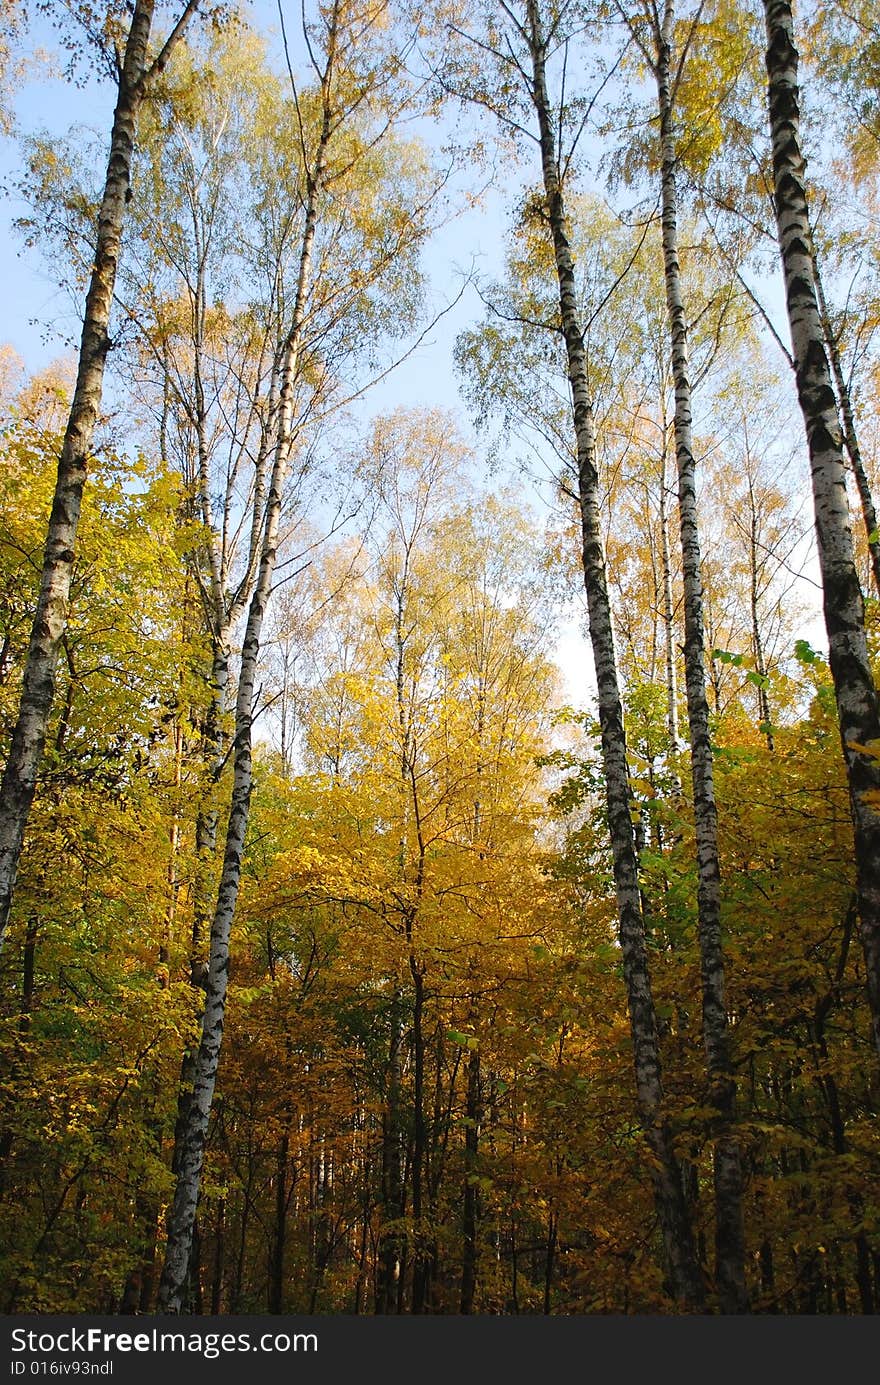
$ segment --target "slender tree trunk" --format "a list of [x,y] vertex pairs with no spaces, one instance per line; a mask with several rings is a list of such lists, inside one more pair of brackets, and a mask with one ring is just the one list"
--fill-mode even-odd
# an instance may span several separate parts
[[843,426],[843,435],[858,490],[866,533],[876,596],[880,597],[880,535],[878,531],[878,521],[869,480],[861,453],[849,386],[843,368],[837,337],[834,332],[821,278],[817,253],[813,247],[813,271],[823,330],[834,378]]
[[[839,1000],[840,988],[846,972],[850,946],[857,915],[857,899],[854,893],[844,916],[840,950],[832,986],[815,1004],[813,1028],[816,1046],[816,1084],[826,1099],[834,1152],[845,1159],[850,1149],[839,1092],[830,1062],[826,1036],[826,1024],[835,1002]],[[860,1229],[853,1237],[856,1266],[856,1279],[863,1313],[873,1314],[874,1306],[870,1270],[870,1249],[864,1230]],[[852,1224],[861,1227],[865,1218],[864,1202],[860,1191],[850,1187],[846,1193]]]
[[206,966],[205,950],[212,912],[210,901],[212,886],[211,876],[217,845],[218,810],[215,798],[226,757],[227,739],[223,726],[227,708],[231,632],[227,626],[214,635],[211,671],[210,701],[204,723],[201,751],[205,783],[196,820],[196,874],[190,959],[191,978],[194,986],[203,985]]
[[295,301],[282,364],[277,445],[268,494],[259,568],[250,602],[242,651],[236,707],[232,795],[222,870],[212,929],[205,1004],[192,1093],[182,1143],[182,1154],[169,1221],[165,1260],[159,1297],[161,1312],[180,1313],[197,1207],[203,1161],[221,1049],[230,958],[229,941],[238,897],[252,786],[252,723],[261,632],[274,574],[284,485],[293,441],[293,395],[297,374],[320,196],[322,191],[332,124],[330,93],[335,55],[335,27],[331,27],[323,94],[323,121],[314,163],[308,177],[308,193]]
[[407,916],[406,936],[409,953],[408,962],[413,988],[412,1052],[413,1056],[413,1107],[411,1177],[413,1236],[413,1265],[411,1310],[414,1315],[425,1311],[430,1265],[422,1222],[424,1209],[423,1196],[427,1138],[425,1115],[425,1038],[424,1034],[425,968],[416,951],[414,930],[423,891],[425,864],[425,848],[420,818],[414,763],[410,760],[409,771],[418,854],[415,883],[416,904]]
[[5,1075],[10,1107],[7,1126],[0,1134],[0,1202],[4,1199],[14,1141],[14,1117],[16,1096],[27,1057],[21,1045],[30,1032],[34,1002],[36,953],[40,922],[39,916],[35,913],[28,918],[24,942],[22,961],[22,990],[17,1027],[18,1039]]
[[476,1172],[479,1147],[481,1112],[480,1055],[478,1050],[472,1050],[468,1057],[465,1120],[464,1184],[462,1201],[463,1215],[463,1253],[459,1312],[465,1316],[473,1312],[477,1278],[478,1258],[477,1234],[479,1202]]
[[426,1139],[424,1103],[425,1048],[424,1039],[424,977],[422,967],[415,954],[410,936],[410,968],[413,985],[413,1021],[412,1038],[413,1060],[413,1116],[411,1178],[413,1237],[413,1266],[411,1312],[418,1315],[425,1311],[429,1268],[424,1241],[423,1214],[423,1183]]
[[710,1088],[709,1099],[715,1113],[714,1169],[716,1216],[716,1281],[721,1310],[726,1313],[746,1312],[745,1255],[742,1203],[742,1166],[738,1137],[734,1134],[736,1087],[732,1072],[724,988],[724,964],[721,933],[721,889],[708,702],[705,679],[701,564],[692,433],[692,408],[687,327],[678,253],[676,168],[671,61],[671,45],[675,15],[674,4],[667,0],[662,30],[658,31],[656,76],[660,122],[662,223],[664,269],[675,398],[675,429],[685,622],[685,676],[690,740],[698,881],[697,886],[704,1042]]
[[766,58],[775,190],[775,207],[799,399],[808,441],[826,629],[852,812],[860,930],[875,1043],[880,1056],[880,761],[870,750],[880,741],[880,717],[865,635],[864,606],[854,557],[840,428],[815,287],[803,162],[799,140],[798,55],[794,43],[790,0],[764,0],[768,44]]
[[252,757],[251,732],[261,629],[274,571],[283,482],[286,469],[286,449],[280,447],[272,482],[260,575],[251,602],[242,653],[237,702],[232,796],[222,871],[211,934],[205,1000],[199,1046],[195,1060],[194,1077],[179,1141],[180,1160],[169,1227],[159,1303],[162,1312],[180,1313],[193,1234],[206,1139],[221,1049],[230,958],[229,941],[238,896],[252,785]]
[[552,1308],[552,1288],[555,1269],[555,1263],[558,1240],[558,1214],[552,1207],[549,1212],[547,1234],[545,1246],[543,1312],[545,1316],[550,1316]]
[[275,1213],[271,1251],[268,1298],[268,1313],[281,1314],[283,1310],[286,1231],[288,1204],[287,1176],[289,1149],[289,1137],[286,1132],[279,1142],[276,1158],[275,1189]]
[[[225,758],[225,741],[222,725],[226,710],[229,670],[229,654],[228,631],[224,630],[214,641],[211,676],[211,697],[203,729],[201,750],[206,784],[196,820],[196,874],[189,964],[194,1027],[203,1023],[205,994],[208,980],[208,964],[206,953],[210,920],[210,894],[212,865],[216,854],[218,813],[214,798]],[[171,1163],[172,1175],[178,1176],[182,1167],[184,1143],[189,1123],[198,1048],[191,1043],[181,1056],[177,1107]]]
[[0,950],[6,933],[25,830],[36,786],[54,695],[58,651],[66,628],[68,599],[83,492],[102,395],[104,371],[110,343],[108,332],[126,206],[131,197],[130,176],[138,113],[151,75],[165,63],[199,1],[187,4],[157,62],[148,67],[148,48],[155,7],[154,0],[135,0],[118,82],[118,94],[112,126],[109,157],[98,220],[94,259],[86,301],[74,395],[62,445],[45,546],[38,599],[24,671],[21,698],[0,790]]
[[[216,797],[228,750],[225,722],[228,701],[230,649],[233,630],[252,593],[258,567],[264,518],[265,483],[271,449],[268,428],[263,425],[256,457],[247,565],[235,593],[229,591],[228,517],[232,491],[227,481],[224,496],[222,520],[217,524],[212,501],[207,409],[203,379],[208,263],[199,211],[197,186],[190,187],[193,237],[198,258],[192,301],[192,400],[171,383],[170,363],[165,359],[164,394],[166,401],[173,391],[195,437],[195,488],[194,515],[201,527],[203,541],[197,557],[190,556],[197,573],[212,651],[208,703],[202,724],[201,743],[203,786],[195,824],[196,864],[190,958],[194,1027],[202,1024],[208,969],[209,934],[216,895],[215,866],[219,815]],[[196,1048],[190,1045],[182,1054],[178,1092],[178,1105],[171,1165],[173,1175],[179,1174],[195,1074]],[[275,381],[273,370],[268,413],[272,417]],[[199,567],[207,558],[207,580],[203,580]]]
[[253,1202],[253,1188],[255,1177],[254,1163],[252,1152],[248,1150],[247,1173],[242,1185],[242,1204],[238,1230],[238,1241],[234,1276],[231,1289],[229,1311],[233,1314],[238,1312],[245,1289],[245,1280],[248,1240]]
[[679,752],[679,730],[677,668],[672,568],[669,541],[669,520],[667,504],[667,431],[664,417],[659,495],[659,507],[662,575],[663,616],[667,705],[668,750],[672,756]]
[[[400,1224],[404,1215],[406,1192],[406,1178],[402,1156],[403,1132],[402,1088],[403,1058],[402,990],[395,984],[391,1010],[391,1029],[385,1109],[383,1115],[382,1166],[382,1199],[375,1309],[377,1315],[401,1312],[406,1236]],[[408,846],[408,795],[410,772],[410,752],[405,693],[405,654],[404,613],[408,590],[410,548],[405,541],[402,571],[394,579],[395,694],[400,752],[398,791],[400,830],[398,842],[398,868],[401,890],[405,889]],[[405,921],[410,970],[414,976],[415,957],[412,950],[412,917]]]
[[434,1286],[441,1274],[441,1245],[436,1234],[439,1223],[438,1206],[444,1172],[460,1057],[454,1061],[447,1088],[444,1092],[444,1069],[445,1053],[443,1024],[436,1018],[433,1040],[434,1065],[433,1082],[434,1095],[430,1122],[426,1122],[425,1182],[427,1197],[427,1216],[429,1231],[425,1239],[425,1312],[434,1310]]
[[[760,680],[757,689],[760,726],[764,733],[771,754],[775,748],[770,705],[766,684],[767,670],[760,620],[759,589],[759,511],[750,470],[748,480],[749,510],[749,532],[748,537],[749,553],[750,605],[751,635],[755,670]],[[746,444],[748,447],[748,436],[746,432]]]
[[361,1163],[361,1185],[362,1199],[360,1232],[356,1258],[358,1267],[353,1306],[353,1313],[358,1316],[362,1313],[369,1268],[368,1256],[372,1199],[372,1168],[368,1158],[364,1157]]
[[225,1271],[226,1233],[225,1211],[226,1207],[225,1196],[218,1197],[214,1234],[214,1251],[211,1298],[211,1314],[217,1316],[222,1312]]
[[[381,1211],[382,1222],[380,1226],[375,1309],[377,1314],[389,1314],[396,1311],[401,1265],[402,1235],[398,1224],[403,1215],[404,1189],[401,1149],[402,1026],[400,1016],[401,999],[399,989],[395,989],[392,1001],[387,1090],[382,1126]],[[393,1229],[387,1229],[386,1222],[391,1222]]]
[[533,72],[532,97],[539,125],[544,186],[559,288],[561,319],[566,346],[577,449],[584,574],[597,683],[603,761],[622,954],[633,1043],[638,1110],[651,1154],[651,1172],[673,1296],[694,1308],[702,1303],[703,1289],[682,1183],[681,1171],[664,1108],[656,1019],[649,973],[631,816],[624,731],[601,533],[600,498],[595,455],[593,413],[588,384],[583,335],[579,319],[573,256],[570,248],[545,70],[546,50],[537,0],[527,0],[526,11]]
[[119,83],[91,278],[87,295],[74,397],[61,450],[43,560],[40,588],[24,673],[20,705],[0,792],[0,948],[5,935],[25,828],[33,798],[54,695],[58,651],[66,626],[67,606],[80,511],[91,446],[101,402],[105,364],[110,343],[108,330],[126,206],[130,193],[130,172],[154,9],[153,0],[138,0],[131,21]]

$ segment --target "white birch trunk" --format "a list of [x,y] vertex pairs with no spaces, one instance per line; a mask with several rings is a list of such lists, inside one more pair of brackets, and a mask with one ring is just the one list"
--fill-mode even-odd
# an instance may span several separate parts
[[662,576],[665,667],[667,710],[668,749],[670,756],[675,757],[680,749],[678,703],[677,666],[675,632],[675,618],[671,556],[669,544],[669,519],[667,505],[667,435],[666,420],[664,416],[659,497],[659,506]]
[[[759,720],[767,742],[768,749],[773,752],[775,748],[771,719],[771,710],[765,682],[767,670],[761,626],[759,592],[759,524],[758,501],[755,493],[752,475],[749,468],[748,481],[749,521],[749,536],[750,613],[752,636],[752,646],[756,672],[761,680],[757,688]],[[746,432],[746,443],[748,452],[748,436]]]
[[651,1168],[655,1198],[673,1294],[691,1307],[702,1302],[702,1285],[679,1165],[663,1107],[663,1093],[655,1011],[650,980],[630,805],[624,730],[601,532],[600,498],[595,455],[593,411],[589,391],[583,337],[579,319],[573,256],[569,244],[545,69],[546,51],[537,0],[526,0],[527,36],[533,68],[532,98],[539,124],[543,179],[559,289],[561,320],[566,346],[577,448],[583,567],[597,684],[601,739],[621,945],[633,1043],[637,1099],[641,1122],[652,1154]]
[[181,1141],[181,1158],[169,1220],[164,1266],[159,1294],[160,1312],[181,1313],[187,1280],[206,1141],[221,1050],[230,959],[230,935],[238,899],[252,785],[252,723],[261,631],[274,576],[284,486],[293,442],[293,396],[297,376],[320,195],[322,191],[331,129],[330,89],[335,55],[335,28],[331,27],[324,83],[323,124],[313,165],[308,175],[308,193],[297,286],[290,331],[286,340],[281,371],[277,443],[268,493],[259,566],[247,618],[236,703],[233,784],[222,871],[211,935],[206,995],[192,1091]]
[[864,748],[880,742],[880,717],[865,635],[864,606],[854,557],[841,434],[815,286],[809,217],[799,136],[798,54],[794,44],[792,10],[789,0],[763,0],[766,25],[769,116],[772,145],[776,217],[799,400],[807,434],[826,629],[853,820],[859,920],[875,1043],[880,1056],[880,811],[880,760]]
[[0,792],[0,950],[5,938],[26,825],[33,799],[54,696],[58,652],[66,627],[69,592],[82,499],[96,424],[101,404],[105,363],[110,344],[108,332],[126,205],[131,195],[130,178],[138,112],[152,74],[164,65],[199,2],[189,0],[158,59],[148,67],[148,48],[155,7],[154,0],[135,0],[121,69],[104,187],[98,218],[95,255],[87,294],[74,395],[62,445],[43,558],[40,587],[24,673],[20,703]]
[[869,481],[860,449],[850,389],[844,372],[837,338],[832,327],[816,253],[814,248],[813,263],[818,305],[838,397],[843,425],[843,435],[859,494],[867,539],[876,595],[880,598],[880,539],[877,516]]
[[725,998],[724,962],[721,932],[721,885],[717,835],[717,817],[705,676],[703,601],[695,465],[692,434],[692,402],[688,350],[688,335],[678,250],[677,221],[678,217],[671,56],[675,17],[674,2],[667,0],[661,29],[656,32],[657,60],[655,69],[660,123],[662,245],[675,400],[674,428],[677,469],[685,627],[684,659],[693,791],[697,865],[698,926],[701,968],[703,1035],[709,1082],[709,1101],[715,1111],[714,1149],[716,1284],[721,1310],[729,1314],[747,1311],[740,1144],[732,1129],[735,1118],[736,1088],[732,1070]]

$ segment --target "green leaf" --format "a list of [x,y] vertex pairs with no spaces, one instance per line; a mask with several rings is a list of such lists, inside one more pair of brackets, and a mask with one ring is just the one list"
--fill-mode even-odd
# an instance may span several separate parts
[[806,665],[812,665],[820,662],[824,662],[820,653],[812,648],[808,641],[804,639],[799,639],[795,642],[794,651],[796,659],[800,662]]

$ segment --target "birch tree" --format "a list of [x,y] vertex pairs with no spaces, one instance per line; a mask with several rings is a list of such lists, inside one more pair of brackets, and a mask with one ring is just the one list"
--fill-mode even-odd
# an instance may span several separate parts
[[[474,35],[476,51],[492,57],[497,89],[477,85],[469,90],[505,124],[538,145],[542,186],[534,210],[544,220],[553,249],[553,264],[558,292],[559,329],[564,340],[577,456],[577,490],[581,527],[583,572],[597,685],[597,695],[620,940],[628,998],[640,1118],[652,1156],[651,1174],[673,1295],[694,1307],[702,1302],[703,1292],[679,1163],[665,1111],[655,1012],[649,973],[630,801],[622,707],[602,538],[601,495],[597,464],[594,412],[586,363],[584,326],[579,315],[577,285],[566,211],[566,178],[572,156],[558,146],[557,130],[566,128],[566,113],[551,100],[547,65],[553,56],[562,55],[566,66],[575,10],[566,3],[543,10],[538,0],[526,0],[522,5],[493,7],[484,12],[486,28]],[[538,132],[523,127],[523,118]]]
[[[574,194],[568,197],[569,233],[577,269],[579,302],[596,422],[596,440],[604,484],[603,526],[609,561],[609,579],[620,667],[625,680],[656,679],[661,663],[665,668],[669,754],[679,752],[680,566],[670,543],[674,486],[671,475],[673,406],[663,276],[649,245],[650,219],[639,216],[630,226],[594,197]],[[505,278],[481,289],[487,309],[484,323],[459,335],[456,354],[478,422],[500,419],[505,436],[522,444],[523,465],[533,470],[535,458],[548,469],[565,502],[574,505],[577,486],[576,456],[567,417],[567,363],[548,280],[548,254],[541,226],[531,219],[518,226]],[[731,319],[730,289],[716,262],[704,255],[699,227],[688,221],[685,234],[688,250],[686,267],[693,305],[692,357],[694,378],[700,379],[712,368],[719,340]]]
[[252,726],[260,636],[275,567],[283,490],[293,442],[294,391],[319,202],[322,193],[333,117],[332,99],[339,7],[335,8],[328,27],[326,65],[322,74],[322,125],[306,178],[306,202],[298,281],[291,325],[284,346],[276,443],[261,537],[258,572],[248,611],[236,702],[232,793],[222,871],[212,926],[200,1044],[195,1065],[192,1096],[181,1135],[181,1154],[169,1224],[159,1301],[161,1310],[172,1313],[181,1311],[198,1199],[202,1165],[221,1047],[229,965],[229,940],[238,894],[252,782]]
[[814,243],[812,257],[817,302],[841,418],[843,439],[858,492],[871,566],[875,595],[880,597],[880,533],[878,529],[878,519],[869,477],[859,438],[852,390],[853,372],[846,372],[843,359],[841,326],[836,324],[825,293],[817,249]]
[[[232,39],[217,33],[201,47],[190,47],[145,114],[141,171],[145,191],[134,217],[135,244],[123,268],[121,295],[138,333],[129,352],[136,391],[144,402],[161,456],[179,471],[183,490],[182,515],[192,539],[188,559],[211,652],[211,667],[203,672],[209,697],[200,728],[205,789],[195,828],[199,876],[196,882],[190,958],[193,981],[204,980],[218,822],[218,787],[227,756],[230,669],[236,635],[257,577],[272,446],[277,383],[278,320],[284,276],[284,248],[260,242],[259,203],[266,193],[247,156],[268,106],[278,116],[262,46],[240,22]],[[211,83],[200,84],[200,72],[211,72]]]
[[704,6],[700,4],[681,32],[674,0],[665,0],[662,9],[648,3],[633,15],[619,3],[617,7],[654,78],[657,97],[657,139],[660,170],[661,235],[672,370],[675,394],[674,431],[677,468],[685,631],[684,650],[698,877],[698,916],[703,994],[703,1030],[711,1103],[718,1115],[714,1148],[717,1285],[722,1312],[743,1312],[746,1308],[741,1153],[734,1130],[736,1095],[724,992],[724,961],[721,931],[721,884],[717,834],[717,818],[706,685],[701,564],[692,419],[693,410],[687,315],[678,244],[679,201],[677,183],[676,97],[690,49],[696,38]]
[[47,530],[39,598],[35,614],[19,706],[0,791],[0,949],[6,933],[25,830],[34,795],[55,689],[55,672],[66,620],[66,611],[83,490],[101,399],[106,358],[110,346],[109,327],[126,207],[131,195],[131,171],[138,112],[150,87],[167,64],[201,1],[190,0],[178,9],[166,40],[151,54],[150,42],[156,6],[153,0],[136,0],[122,50],[114,44],[110,61],[118,88],[104,188],[98,215],[94,257],[86,300],[73,401],[59,457],[56,485]]
[[[275,573],[286,480],[303,425],[301,393],[311,333],[322,335],[351,319],[360,297],[341,275],[329,287],[323,323],[312,318],[319,226],[335,217],[334,203],[359,160],[353,130],[363,108],[376,110],[373,144],[390,133],[400,109],[400,62],[393,43],[380,40],[390,18],[387,7],[335,0],[316,22],[304,25],[304,37],[315,80],[315,125],[310,129],[304,100],[294,88],[294,112],[302,156],[301,234],[295,290],[285,335],[280,344],[272,460],[260,530],[259,558],[245,626],[236,699],[231,799],[223,861],[211,933],[205,1003],[191,1099],[179,1141],[180,1153],[159,1301],[163,1311],[181,1311],[207,1134],[220,1054],[228,977],[230,936],[239,890],[252,784],[252,734],[261,633]],[[401,211],[397,236],[391,238],[399,253],[418,244],[424,222]],[[380,253],[379,264],[385,271],[398,257]],[[372,202],[372,190],[361,184],[364,197]]]
[[765,0],[769,117],[773,162],[776,219],[799,401],[807,435],[826,628],[852,815],[859,919],[875,1042],[880,1056],[880,757],[880,715],[865,633],[864,604],[855,563],[846,488],[842,440],[816,290],[803,156],[800,148],[798,66],[791,5],[785,0]]

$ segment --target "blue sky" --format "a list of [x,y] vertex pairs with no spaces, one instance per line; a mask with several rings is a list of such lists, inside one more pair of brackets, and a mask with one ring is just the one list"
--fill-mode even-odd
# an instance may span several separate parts
[[[60,290],[40,251],[26,251],[13,222],[28,209],[12,189],[20,157],[15,139],[7,138],[0,141],[0,181],[6,193],[0,216],[0,259],[5,266],[0,335],[15,347],[30,370],[39,369],[65,349],[65,339],[77,333],[76,305]],[[434,237],[426,255],[432,311],[438,311],[458,295],[463,275],[473,267],[481,274],[497,273],[502,263],[505,217],[498,194],[490,194],[479,208],[470,209],[453,219]],[[482,314],[482,305],[472,288],[387,383],[377,388],[372,409],[385,409],[393,403],[431,404],[454,408],[462,407],[452,367],[452,348],[456,334]],[[110,82],[91,79],[80,89],[42,72],[20,81],[13,104],[20,132],[65,135],[74,124],[88,127],[104,142],[109,131],[115,93]],[[253,0],[254,19],[270,37],[270,53],[279,66],[283,63],[276,0]],[[288,34],[293,52],[298,7],[286,0]],[[35,27],[34,40],[50,47],[52,29],[44,22]]]

